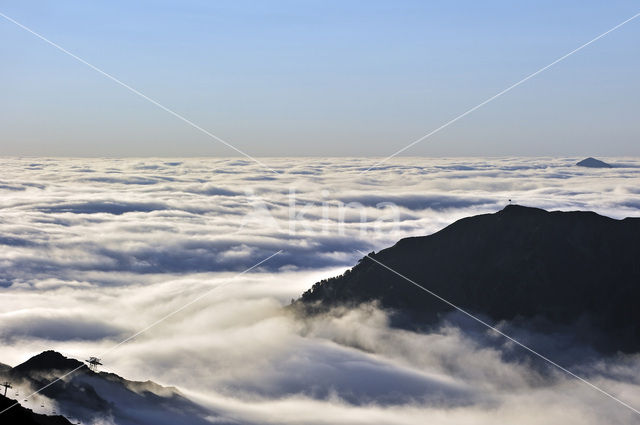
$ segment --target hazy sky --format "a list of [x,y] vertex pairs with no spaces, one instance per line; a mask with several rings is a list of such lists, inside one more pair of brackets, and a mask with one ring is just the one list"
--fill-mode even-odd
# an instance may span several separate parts
[[[0,1],[0,11],[251,154],[258,156],[309,155],[386,156],[640,11],[638,1],[548,1],[526,2],[498,1],[193,1]],[[0,155],[95,156],[237,156],[235,152],[204,135],[4,19],[0,17]],[[640,155],[640,17],[412,149],[407,155]]]

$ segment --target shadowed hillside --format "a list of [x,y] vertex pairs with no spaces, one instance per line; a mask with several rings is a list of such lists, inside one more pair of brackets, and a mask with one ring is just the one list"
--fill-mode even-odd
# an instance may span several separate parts
[[[108,418],[120,425],[187,423],[197,425],[205,425],[210,423],[208,419],[214,416],[212,412],[186,398],[175,388],[161,386],[150,381],[144,382],[129,381],[115,374],[103,372],[94,372],[85,367],[80,367],[77,371],[41,390],[40,395],[44,396],[59,406],[59,413],[69,417],[79,418],[84,423],[91,423]],[[30,390],[44,387],[58,377],[83,365],[80,361],[68,358],[54,351],[46,351],[31,358],[25,362],[4,372],[5,377],[15,384],[23,387],[27,385]],[[52,422],[52,417],[31,414],[21,406],[17,406],[7,411],[25,418],[33,416],[36,422],[24,422],[26,424],[65,424],[70,422]],[[5,399],[8,406],[16,401]],[[24,403],[33,403],[32,399]],[[18,424],[23,422],[12,422]]]
[[[0,423],[4,424],[19,425],[71,425],[71,423],[65,418],[61,416],[49,416],[35,413],[31,410],[23,407],[21,405],[17,405],[6,411],[0,415]],[[0,394],[0,411],[1,411],[15,404],[16,401]]]
[[[406,238],[391,247],[370,256],[462,308],[500,320],[538,317],[556,324],[589,323],[594,330],[604,334],[599,348],[608,351],[638,351],[640,347],[640,313],[637,307],[640,297],[640,218],[616,220],[590,212],[552,212],[510,204],[501,211],[462,219],[431,236]],[[338,305],[353,305],[378,299],[383,307],[409,314],[414,322],[432,323],[453,308],[365,257],[354,267],[343,275],[317,283],[301,297],[298,303],[310,311]]]

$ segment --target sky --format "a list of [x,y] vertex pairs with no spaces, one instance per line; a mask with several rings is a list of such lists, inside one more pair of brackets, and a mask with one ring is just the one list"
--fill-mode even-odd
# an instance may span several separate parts
[[[550,1],[528,2],[490,1],[396,1],[179,1],[0,1],[1,12],[253,156],[387,156],[640,11],[635,1]],[[135,156],[139,157],[238,156],[236,152],[0,17],[0,156]],[[639,56],[640,18],[636,19],[404,153],[415,156],[640,156],[640,125],[636,116],[640,107]]]

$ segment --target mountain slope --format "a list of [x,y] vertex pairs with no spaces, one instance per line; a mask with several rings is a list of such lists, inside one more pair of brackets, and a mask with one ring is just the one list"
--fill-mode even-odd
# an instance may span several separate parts
[[[112,373],[94,372],[83,366],[72,374],[44,389],[39,393],[48,399],[43,404],[58,406],[58,412],[68,417],[78,418],[84,423],[99,422],[106,419],[119,425],[155,424],[160,425],[167,424],[186,423],[196,425],[208,425],[215,414],[203,407],[187,399],[175,388],[161,386],[150,381],[144,382],[129,381]],[[46,351],[9,370],[5,375],[17,386],[23,387],[21,392],[27,393],[34,389],[43,387],[56,378],[82,365],[80,361],[68,358],[54,351]],[[24,402],[17,400],[26,405],[37,405],[41,403],[35,399]],[[223,423],[219,417],[217,423]]]
[[[552,212],[510,204],[501,211],[462,219],[430,236],[403,239],[392,247],[370,256],[462,308],[500,320],[540,317],[557,324],[570,324],[585,319],[597,330],[606,335],[605,350],[640,351],[640,314],[637,307],[640,297],[640,218],[616,220],[590,212]],[[406,313],[422,322],[433,322],[442,314],[451,311],[451,307],[365,257],[353,268],[341,276],[317,283],[302,296],[299,303],[311,309],[341,305],[352,305],[377,299],[382,306]]]
[[[65,418],[61,416],[49,416],[35,413],[31,410],[18,405],[13,407],[0,415],[0,423],[4,424],[21,425],[71,425],[71,423]],[[14,405],[16,401],[4,396],[0,393],[0,412],[10,406]]]

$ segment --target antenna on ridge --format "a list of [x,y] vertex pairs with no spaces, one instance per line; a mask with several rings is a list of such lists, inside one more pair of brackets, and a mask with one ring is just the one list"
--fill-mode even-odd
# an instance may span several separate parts
[[87,360],[85,360],[88,364],[89,369],[95,372],[99,371],[98,370],[98,366],[103,365],[100,361],[100,359],[96,357],[91,357]]
[[4,387],[4,395],[6,398],[7,389],[13,388],[9,382],[5,381],[4,383],[0,384],[0,387]]

